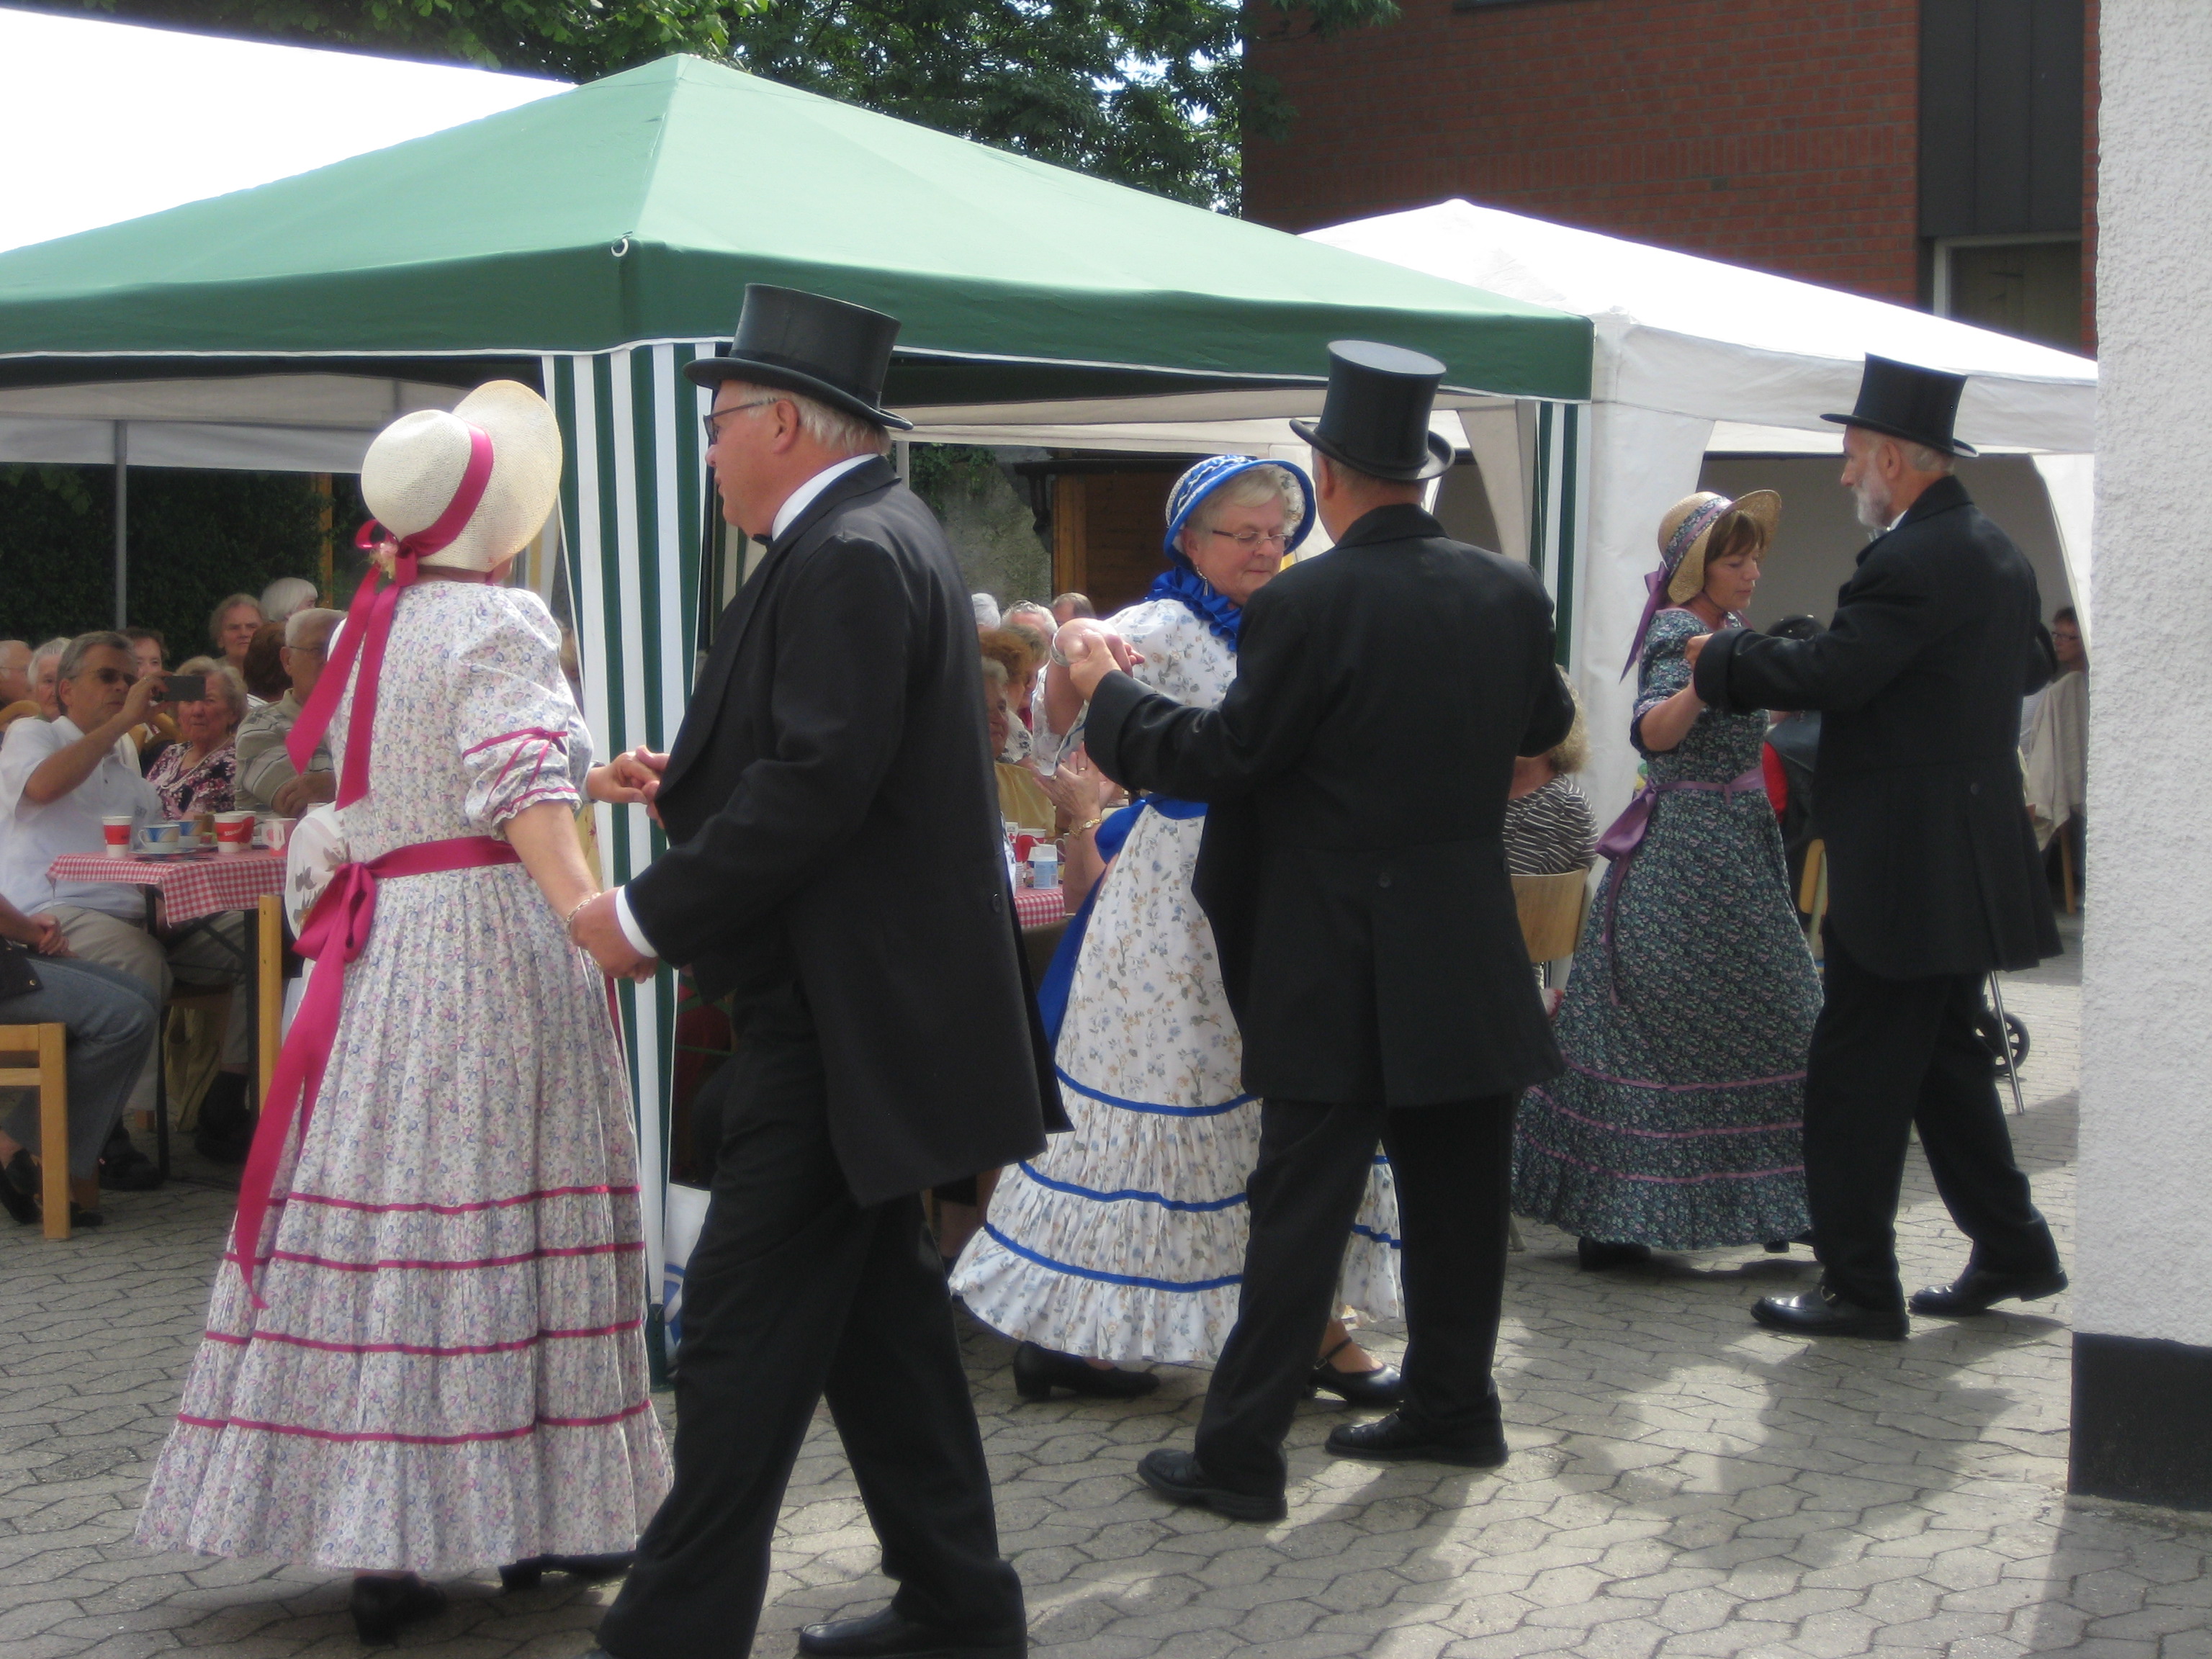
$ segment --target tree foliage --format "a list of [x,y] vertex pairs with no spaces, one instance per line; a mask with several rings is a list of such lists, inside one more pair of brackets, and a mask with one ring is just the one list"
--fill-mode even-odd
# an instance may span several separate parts
[[1271,32],[1330,34],[1395,20],[1397,0],[1270,0],[1248,11],[1234,0],[78,0],[85,8],[139,21],[257,37],[453,60],[585,81],[679,51],[728,60],[766,77],[1016,152],[1197,204],[1232,210],[1238,201],[1242,137],[1280,137],[1294,113],[1277,83],[1245,68],[1242,41],[1256,18]]

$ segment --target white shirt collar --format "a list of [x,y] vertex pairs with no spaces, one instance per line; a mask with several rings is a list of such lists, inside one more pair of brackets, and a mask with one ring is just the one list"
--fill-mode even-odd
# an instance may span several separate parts
[[798,487],[780,507],[775,518],[769,539],[772,541],[780,538],[833,482],[878,457],[866,453],[848,458],[826,468]]

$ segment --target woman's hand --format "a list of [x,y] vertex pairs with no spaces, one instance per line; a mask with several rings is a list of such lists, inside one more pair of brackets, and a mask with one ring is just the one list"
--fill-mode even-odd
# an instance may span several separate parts
[[634,750],[617,755],[610,763],[588,769],[585,791],[592,800],[617,805],[642,805],[647,806],[653,822],[660,822],[655,802],[668,758],[667,754],[653,752],[641,744]]
[[1076,618],[1062,625],[1054,641],[1054,651],[1066,660],[1068,674],[1080,696],[1087,702],[1107,673],[1116,671],[1129,672],[1145,660],[1141,653],[1095,618]]
[[1085,823],[1100,817],[1108,805],[1121,794],[1121,787],[1099,770],[1080,745],[1063,760],[1054,774],[1040,778],[1040,785],[1069,826]]

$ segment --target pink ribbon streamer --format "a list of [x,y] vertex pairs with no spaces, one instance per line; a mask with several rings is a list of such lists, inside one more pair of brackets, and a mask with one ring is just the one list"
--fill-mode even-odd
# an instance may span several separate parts
[[346,967],[365,950],[372,930],[379,880],[520,862],[519,855],[508,843],[490,836],[465,836],[403,847],[367,863],[353,862],[340,866],[301,930],[298,952],[319,964],[279,1055],[242,1177],[233,1239],[234,1255],[255,1307],[266,1306],[252,1286],[262,1228],[274,1197],[277,1170],[296,1119],[302,1134],[310,1121],[337,1030],[343,1004]]
[[[343,629],[337,656],[327,665],[287,740],[287,751],[297,771],[307,772],[314,750],[326,732],[358,657],[360,676],[335,804],[343,808],[367,794],[372,729],[386,641],[400,594],[417,580],[420,559],[441,550],[456,540],[480,505],[493,470],[494,451],[489,434],[470,424],[471,457],[451,501],[433,525],[397,541],[390,583],[377,592],[380,569],[373,562],[348,611],[348,620],[363,624]],[[356,532],[356,546],[371,551],[379,544],[369,538],[374,520]]]

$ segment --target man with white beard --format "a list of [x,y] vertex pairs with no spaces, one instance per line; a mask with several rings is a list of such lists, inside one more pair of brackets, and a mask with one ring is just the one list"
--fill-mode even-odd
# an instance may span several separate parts
[[1814,781],[1828,859],[1830,903],[1825,927],[1826,1000],[1811,1041],[1803,1115],[1806,1178],[1822,1280],[1817,1292],[1760,1300],[1753,1315],[1763,1326],[1806,1334],[1902,1339],[1909,1328],[1893,1231],[1910,1129],[1917,1127],[1938,1189],[1973,1251],[1956,1281],[1914,1293],[1911,1311],[1942,1317],[1981,1314],[1999,1300],[2048,1297],[2068,1284],[2050,1233],[2014,1160],[1990,1051],[1975,1029],[1986,974],[2029,966],[2061,948],[2021,789],[2016,744],[2020,699],[2050,679],[2052,659],[2033,571],[2006,535],[1975,507],[1953,473],[1954,422],[1964,378],[1869,356],[1855,411],[1824,417],[1846,426],[1844,477],[1872,538],[1826,633],[1795,641],[1733,629],[1688,642],[1697,696],[1716,707],[1824,711]]

